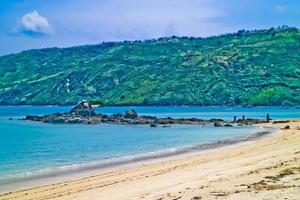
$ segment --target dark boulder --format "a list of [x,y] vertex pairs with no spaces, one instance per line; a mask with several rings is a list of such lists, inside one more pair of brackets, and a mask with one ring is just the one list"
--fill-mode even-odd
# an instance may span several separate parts
[[38,121],[43,121],[44,117],[42,116],[37,116],[27,115],[25,118],[25,120]]
[[282,129],[282,130],[286,130],[290,129],[290,126],[288,125],[283,128]]
[[68,115],[82,116],[83,117],[94,116],[97,114],[94,111],[94,110],[87,100],[83,100],[81,101],[68,112]]
[[214,123],[220,123],[225,121],[222,119],[209,119],[209,122]]
[[157,124],[150,124],[150,127],[157,127]]
[[134,119],[138,117],[138,115],[136,111],[134,110],[128,110],[127,112],[126,110],[124,117],[127,118]]
[[291,121],[287,120],[276,120],[278,121],[273,121],[273,124],[285,123],[289,123]]
[[214,127],[218,127],[222,126],[221,122],[217,121],[215,122],[214,123]]

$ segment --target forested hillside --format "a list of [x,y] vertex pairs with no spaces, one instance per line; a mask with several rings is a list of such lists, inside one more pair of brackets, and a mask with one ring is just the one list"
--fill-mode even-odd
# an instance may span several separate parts
[[67,48],[52,48],[26,51],[0,57],[0,104],[72,104],[82,99],[88,99],[103,102],[110,105],[126,105],[131,104],[158,105],[300,105],[300,30],[295,28],[281,27],[274,29],[255,31],[241,31],[237,33],[205,38],[179,37],[164,38],[142,41],[108,42],[97,45],[82,46]]

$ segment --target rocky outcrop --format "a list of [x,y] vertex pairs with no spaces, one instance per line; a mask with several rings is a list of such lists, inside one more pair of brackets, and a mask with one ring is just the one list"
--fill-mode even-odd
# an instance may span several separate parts
[[[140,115],[134,110],[127,110],[124,114],[120,113],[109,115],[101,114],[97,114],[87,100],[81,101],[68,112],[64,113],[56,113],[48,115],[40,116],[32,116],[30,115],[26,116],[24,120],[39,121],[49,123],[73,123],[80,124],[78,123],[87,124],[109,123],[112,124],[148,124],[152,127],[156,127],[158,125],[162,125],[166,127],[172,124],[179,124],[202,125],[210,124],[217,127],[220,126],[230,126],[235,123],[226,122],[221,119],[214,119],[206,120],[195,118],[183,118],[177,119],[169,117],[165,118],[159,118],[151,116]],[[243,125],[248,125],[265,122],[264,120],[250,119],[244,119],[238,119],[236,124]]]
[[94,110],[87,100],[82,100],[76,105],[68,112],[64,113],[56,113],[48,115],[40,116],[31,116],[29,115],[25,117],[25,120],[38,121],[40,121],[48,123],[73,123],[94,124],[101,123],[102,118],[102,114],[96,114]]
[[223,120],[210,120],[210,121],[194,118],[187,118],[175,119],[170,117],[164,118],[158,118],[151,116],[147,116],[143,115],[139,116],[135,110],[127,110],[124,114],[120,113],[109,115],[101,114],[97,114],[87,100],[81,101],[68,112],[64,113],[56,113],[48,115],[40,116],[33,116],[29,115],[25,117],[25,120],[35,121],[39,121],[47,123],[71,123],[94,124],[102,123],[121,124],[148,124],[153,127],[159,124],[163,125],[178,124],[195,124],[193,125],[202,124],[212,124],[216,121],[221,124]]
[[81,101],[68,112],[69,115],[79,116],[86,117],[96,116],[96,112],[95,114],[94,110],[87,100],[83,100]]
[[244,119],[239,119],[235,122],[238,123],[240,125],[252,125],[257,124],[270,122],[265,120],[260,119],[256,119],[248,118],[247,119],[243,118]]
[[124,117],[127,118],[134,119],[138,117],[138,115],[136,111],[134,110],[128,110],[127,112],[126,110]]

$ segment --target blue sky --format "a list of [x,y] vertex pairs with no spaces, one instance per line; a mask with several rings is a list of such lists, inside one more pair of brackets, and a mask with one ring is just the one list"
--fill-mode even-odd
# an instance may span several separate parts
[[181,36],[204,36],[215,35],[228,32],[234,32],[241,29],[258,29],[274,27],[282,25],[286,25],[300,27],[300,0],[254,0],[38,0],[0,0],[0,55],[18,52],[26,49],[50,47],[64,47],[87,44],[95,44],[104,41],[137,40],[154,38],[174,35]]

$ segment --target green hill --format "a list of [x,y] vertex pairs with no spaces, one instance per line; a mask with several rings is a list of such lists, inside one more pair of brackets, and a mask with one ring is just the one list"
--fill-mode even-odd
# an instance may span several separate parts
[[19,53],[0,57],[0,104],[72,104],[84,98],[112,105],[126,105],[131,104],[158,105],[300,105],[300,30],[296,28],[281,27],[274,29],[255,31],[241,31],[237,33],[205,38],[181,37],[162,38],[154,40],[123,42],[107,42],[97,45],[80,46],[69,48],[52,48],[26,51]]

